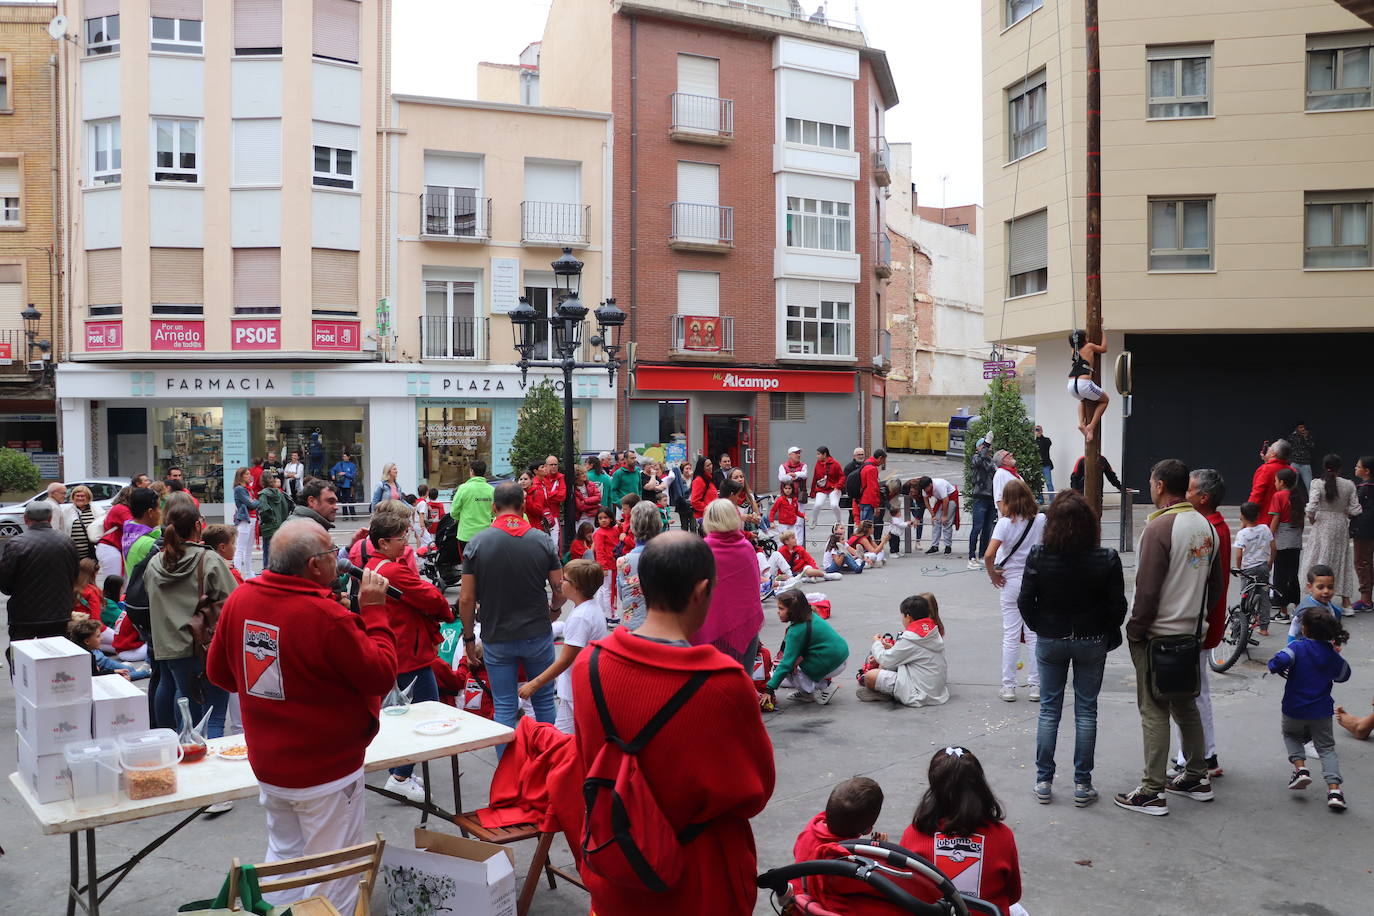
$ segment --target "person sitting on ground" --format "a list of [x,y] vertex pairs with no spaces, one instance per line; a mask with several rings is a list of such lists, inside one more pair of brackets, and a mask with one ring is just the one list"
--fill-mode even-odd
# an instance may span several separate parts
[[859,674],[858,698],[870,702],[889,696],[906,706],[917,707],[945,704],[949,699],[944,642],[945,626],[939,617],[938,604],[933,593],[908,596],[901,604],[902,631],[895,639],[889,634],[875,635],[869,662]]
[[873,521],[865,520],[860,522],[848,542],[850,547],[862,552],[865,565],[880,567],[885,566],[886,550],[890,535],[886,533],[875,542],[873,535]]
[[769,539],[763,539],[755,544],[761,579],[761,596],[764,600],[775,594],[778,588],[789,587],[795,578],[786,560]]
[[1075,329],[1069,339],[1072,350],[1072,360],[1067,388],[1069,394],[1080,402],[1078,429],[1082,432],[1085,441],[1092,441],[1096,435],[1102,417],[1108,405],[1109,399],[1106,393],[1093,379],[1094,366],[1097,356],[1106,352],[1106,346],[1088,341],[1086,332]]
[[578,524],[574,538],[570,544],[568,555],[565,559],[569,561],[583,558],[588,552],[593,550],[593,542],[595,527],[593,520],[582,520]]
[[1350,611],[1335,601],[1335,576],[1331,567],[1323,564],[1315,564],[1308,569],[1306,576],[1306,595],[1293,613],[1288,634],[1288,642],[1291,643],[1300,637],[1302,616],[1309,610],[1318,608],[1328,610],[1338,622]]
[[124,584],[123,576],[108,576],[101,587],[102,593],[102,599],[100,615],[101,622],[112,629],[125,609],[122,601]]
[[826,620],[814,612],[805,594],[794,588],[776,595],[777,618],[788,626],[776,665],[766,685],[767,690],[771,695],[780,685],[796,688],[789,698],[798,702],[828,704],[841,686],[836,680],[846,665],[848,658],[848,645]]
[[118,675],[128,680],[147,678],[150,674],[150,669],[145,665],[137,665],[129,664],[107,656],[100,648],[102,626],[99,621],[81,614],[73,619],[68,626],[68,639],[89,652],[91,656],[91,672],[93,676],[108,675]]
[[[850,840],[869,839],[886,843],[886,834],[873,832],[884,801],[882,789],[874,780],[866,777],[854,777],[838,783],[829,795],[824,811],[815,815],[798,836],[793,849],[794,861],[799,862],[845,858],[853,854],[839,844]],[[816,903],[830,913],[869,916],[897,916],[909,912],[883,898],[879,891],[867,882],[837,877],[813,876],[791,882],[798,893],[804,889]]]
[[[982,765],[969,749],[952,745],[935,752],[928,769],[928,787],[899,843],[902,847],[926,859],[951,878],[955,888],[963,894],[972,895],[998,907],[998,912],[1013,916],[1026,916],[1026,909],[1019,905],[1022,889],[1017,846],[1013,832],[1005,823],[1004,810],[988,785]],[[940,899],[940,893],[922,878],[915,878],[917,896],[930,903]],[[959,867],[971,856],[978,859],[977,868]]]
[[[1275,541],[1268,526],[1260,524],[1260,507],[1255,503],[1247,501],[1239,507],[1243,526],[1233,539],[1233,566],[1244,575],[1254,578],[1262,586],[1267,586],[1270,581],[1270,570],[1275,558]],[[1257,599],[1259,615],[1259,635],[1268,637],[1270,617],[1269,587],[1262,587],[1257,592]]]
[[845,571],[861,574],[866,566],[861,552],[845,541],[844,524],[836,524],[832,529],[829,539],[823,553],[823,567],[827,576]]
[[1306,768],[1306,744],[1312,742],[1319,756],[1328,790],[1327,805],[1332,811],[1343,812],[1346,808],[1332,728],[1333,702],[1331,695],[1333,683],[1349,681],[1351,669],[1340,653],[1340,648],[1350,637],[1331,613],[1322,608],[1309,608],[1301,617],[1302,638],[1291,643],[1273,656],[1268,663],[1268,670],[1285,678],[1281,723],[1283,739],[1293,771],[1288,786],[1291,791],[1304,789],[1311,784],[1311,774]]
[[801,576],[805,579],[819,581],[840,579],[840,573],[826,573],[804,547],[798,544],[795,531],[783,530],[780,535],[780,546],[779,553],[788,564],[793,575]]
[[605,618],[595,598],[606,575],[594,559],[584,558],[569,562],[563,569],[563,595],[576,605],[567,618],[553,623],[554,637],[562,639],[562,647],[554,663],[520,686],[517,692],[520,699],[527,700],[551,680],[556,681],[558,709],[554,725],[565,734],[573,734],[575,726],[571,668],[582,649],[597,640],[605,638],[608,632]]

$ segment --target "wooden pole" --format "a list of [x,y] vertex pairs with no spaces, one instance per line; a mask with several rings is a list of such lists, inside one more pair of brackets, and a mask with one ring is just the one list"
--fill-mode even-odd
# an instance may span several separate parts
[[[1086,40],[1086,236],[1086,329],[1087,341],[1101,344],[1103,339],[1101,301],[1101,106],[1098,0],[1084,0]],[[1084,444],[1084,496],[1100,517],[1102,508],[1102,478],[1100,464],[1102,425],[1100,423],[1095,436]],[[1094,361],[1093,380],[1101,386],[1103,354]]]

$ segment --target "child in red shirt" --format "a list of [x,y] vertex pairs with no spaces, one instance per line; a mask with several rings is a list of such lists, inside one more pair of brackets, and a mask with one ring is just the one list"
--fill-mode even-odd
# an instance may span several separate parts
[[[899,845],[933,863],[961,893],[983,899],[1010,916],[1024,916],[1025,910],[1020,906],[1021,882],[1016,843],[1011,829],[1004,824],[1004,811],[987,783],[980,761],[965,747],[953,746],[936,751],[928,770],[928,788],[917,807],[912,824],[904,832]],[[941,899],[935,888],[918,877],[915,895],[931,903]]]
[[769,513],[769,521],[778,527],[781,533],[794,533],[799,525],[805,523],[805,515],[801,508],[794,481],[785,481],[780,486],[778,495],[774,500]]
[[[794,860],[798,862],[845,858],[852,853],[837,844],[850,840],[871,837],[878,841],[886,841],[886,835],[872,832],[883,805],[883,795],[880,785],[867,777],[854,777],[838,784],[831,792],[824,811],[816,815],[800,833],[794,846]],[[859,916],[897,916],[908,911],[884,899],[878,890],[866,882],[850,878],[827,876],[809,876],[792,882],[795,892],[808,894],[820,905],[832,913]]]
[[593,542],[594,526],[592,522],[584,520],[577,527],[575,537],[569,546],[570,560],[582,559],[588,551],[593,549]]

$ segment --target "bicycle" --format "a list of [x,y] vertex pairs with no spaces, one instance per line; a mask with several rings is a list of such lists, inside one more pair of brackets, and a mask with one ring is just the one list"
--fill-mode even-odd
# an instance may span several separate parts
[[1211,670],[1221,673],[1230,670],[1243,654],[1248,655],[1250,645],[1260,645],[1253,635],[1260,625],[1260,598],[1268,590],[1273,607],[1273,590],[1270,583],[1238,570],[1232,570],[1232,575],[1237,575],[1245,581],[1240,602],[1228,609],[1221,641],[1209,651],[1208,663]]

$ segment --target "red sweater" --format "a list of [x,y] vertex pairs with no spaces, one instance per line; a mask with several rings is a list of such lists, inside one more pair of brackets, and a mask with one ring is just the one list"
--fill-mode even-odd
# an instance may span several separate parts
[[692,482],[690,501],[696,520],[702,519],[706,506],[717,498],[717,489],[713,483],[705,478],[694,478]]
[[579,538],[572,541],[569,552],[571,559],[583,559],[589,547],[587,543]]
[[601,505],[601,491],[598,485],[589,481],[584,488],[575,489],[574,494],[576,508],[579,516],[585,516],[594,517],[597,510]]
[[877,459],[869,458],[863,464],[860,471],[861,491],[860,504],[876,507],[880,505],[879,466]]
[[1289,463],[1274,458],[1263,463],[1254,473],[1252,480],[1252,490],[1248,500],[1257,504],[1260,508],[1260,516],[1263,521],[1267,522],[1273,495],[1275,491],[1275,476],[1279,470],[1291,467]]
[[103,604],[103,591],[93,584],[89,584],[76,596],[73,611],[86,613],[89,617],[97,621],[101,621],[101,612]]
[[282,788],[308,788],[345,777],[362,767],[367,746],[377,731],[381,697],[395,685],[396,648],[385,605],[365,605],[357,616],[331,598],[329,590],[302,578],[266,571],[233,591],[225,604],[207,658],[207,676],[217,686],[240,694],[245,738],[249,747],[249,761],[258,780]]
[[[1011,904],[1019,902],[1022,893],[1018,854],[1012,830],[1000,821],[983,825],[974,835],[967,837],[947,836],[937,833],[934,837],[918,832],[914,826],[908,826],[899,842],[902,847],[931,861],[947,876],[959,891],[972,894],[997,906],[1003,914],[1009,911]],[[936,889],[923,879],[915,878],[918,888],[914,893],[922,900],[933,902],[940,898]]]
[[[704,832],[684,847],[685,869],[680,885],[663,895],[612,884],[589,871],[583,873],[597,916],[700,916],[751,916],[756,899],[757,858],[749,819],[763,810],[775,786],[774,752],[760,715],[755,687],[738,663],[708,645],[686,648],[655,643],[620,628],[590,645],[602,647],[599,666],[609,712],[620,734],[634,736],[694,672],[707,671],[712,675],[638,755],[639,766],[667,820],[678,832],[692,824],[707,823]],[[590,689],[587,664],[591,647],[579,653],[572,670],[576,743],[584,767],[591,765],[606,739]],[[712,746],[710,767],[683,767],[683,761],[700,755],[702,734],[729,736]]]
[[805,548],[800,546],[790,547],[785,545],[780,548],[780,553],[791,569],[793,573],[799,573],[806,567],[820,568],[813,558]]
[[805,517],[797,500],[784,496],[780,494],[773,502],[769,515],[770,521],[781,524],[794,525],[801,519]]
[[844,481],[844,474],[841,465],[833,458],[824,458],[817,461],[813,469],[813,480],[811,490],[812,498],[818,493],[828,493],[834,490],[842,488]]
[[524,492],[524,509],[527,520],[538,531],[546,531],[546,521],[552,517],[548,515],[548,508],[541,485],[537,482]]
[[127,505],[113,505],[106,515],[102,523],[106,531],[98,542],[119,549],[121,545],[122,529],[124,523],[132,518],[131,512]]
[[367,565],[389,580],[390,584],[403,592],[402,597],[398,599],[387,597],[386,606],[390,625],[395,639],[397,672],[404,673],[426,668],[436,656],[436,646],[442,641],[439,631],[439,624],[455,621],[454,613],[444,596],[433,584],[422,578],[407,564],[388,560],[384,557],[374,556]]
[[[835,913],[857,916],[900,916],[909,912],[888,901],[871,885],[860,880],[838,877],[811,876],[804,879],[796,879],[791,883],[798,892],[804,890],[826,909]],[[858,838],[837,836],[831,832],[826,821],[825,813],[816,814],[799,835],[794,846],[794,862],[844,858],[851,854],[837,845],[841,842]],[[900,879],[893,879],[895,883],[915,893],[916,889]]]
[[[604,571],[614,571],[616,567],[617,549],[622,557],[635,547],[635,540],[624,525],[614,525],[609,527],[599,527],[594,530],[593,545],[594,557]],[[621,533],[625,533],[625,539],[622,543],[619,539]]]
[[122,652],[136,650],[144,644],[137,631],[128,617],[127,613],[122,611],[114,627],[115,631],[113,645],[116,652]]
[[[1219,645],[1225,630],[1224,625],[1227,613],[1227,600],[1230,575],[1223,577],[1216,600],[1208,612],[1203,647],[1209,650]],[[1214,512],[1207,516],[1217,535],[1217,557],[1221,558],[1220,563],[1230,563],[1232,538],[1229,526],[1219,512]]]
[[548,511],[554,519],[561,516],[562,508],[567,496],[567,488],[564,474],[559,473],[553,477],[544,477],[536,481],[536,485],[541,491]]

